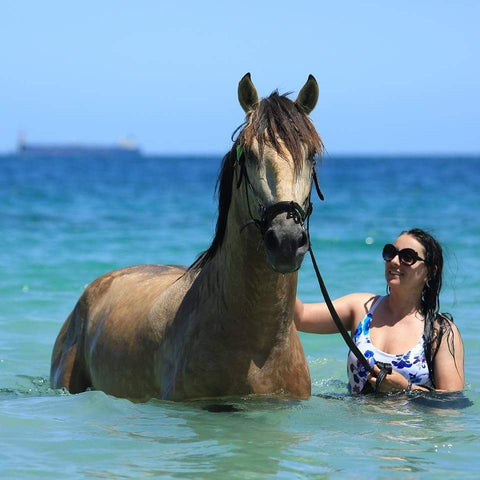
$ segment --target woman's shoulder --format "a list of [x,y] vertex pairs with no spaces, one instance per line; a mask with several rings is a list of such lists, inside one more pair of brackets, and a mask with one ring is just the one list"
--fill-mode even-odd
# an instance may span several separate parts
[[353,293],[348,296],[351,302],[363,307],[367,309],[367,312],[374,305],[381,296],[373,293],[365,292],[359,292],[357,293]]
[[449,332],[451,331],[455,334],[460,334],[458,327],[454,322],[453,316],[448,313],[440,313],[440,312],[436,315],[434,323],[434,327],[437,332],[440,331],[445,332],[445,331]]
[[355,313],[354,315],[357,321],[357,322],[367,314],[382,296],[373,293],[363,292],[359,292],[357,293],[353,293],[345,297],[350,304],[352,309]]

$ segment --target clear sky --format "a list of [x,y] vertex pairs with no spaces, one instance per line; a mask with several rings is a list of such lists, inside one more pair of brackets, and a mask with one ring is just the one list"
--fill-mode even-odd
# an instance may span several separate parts
[[320,101],[311,116],[330,153],[480,153],[480,0],[370,1],[260,1],[161,1],[84,0],[80,2],[4,0],[0,4],[0,153],[15,149],[17,132],[22,129],[30,142],[59,142],[112,143],[126,135],[133,137],[147,153],[222,153],[231,147],[230,135],[245,117],[237,100],[237,81],[249,71],[261,97],[275,89],[296,94],[311,72],[320,85]]

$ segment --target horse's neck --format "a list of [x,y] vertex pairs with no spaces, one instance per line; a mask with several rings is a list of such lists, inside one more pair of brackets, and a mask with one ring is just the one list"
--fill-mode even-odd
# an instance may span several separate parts
[[264,251],[263,241],[254,223],[240,231],[241,227],[250,219],[233,207],[230,213],[227,231],[223,244],[215,257],[204,268],[201,274],[202,278],[204,303],[207,308],[213,308],[215,315],[209,314],[210,321],[222,323],[222,329],[238,331],[260,343],[269,343],[286,338],[292,325],[297,283],[297,273],[283,275],[273,271],[267,264]]

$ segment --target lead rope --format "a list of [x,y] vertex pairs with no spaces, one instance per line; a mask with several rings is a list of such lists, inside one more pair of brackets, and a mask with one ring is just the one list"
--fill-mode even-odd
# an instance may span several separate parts
[[[319,286],[330,314],[345,342],[352,352],[368,372],[374,375],[374,370],[352,339],[345,328],[334,307],[329,295],[325,284],[321,275],[314,255],[310,238],[309,228],[310,224],[310,219],[308,216],[307,225],[307,232],[309,239],[309,251],[314,269],[316,274]],[[375,391],[377,392],[386,375],[392,373],[392,364],[377,361],[376,364],[379,367],[380,371],[377,377]],[[313,181],[319,198],[323,201],[324,197],[320,188],[314,164],[313,169]],[[314,210],[312,204],[310,201],[310,210]]]
[[[310,255],[319,286],[330,314],[339,331],[347,345],[353,353],[366,369],[369,372],[373,374],[373,369],[365,357],[351,338],[344,326],[331,300],[317,264],[313,251],[310,236],[310,218],[308,216],[306,228],[308,237],[309,245],[308,251]],[[314,164],[313,167],[313,179],[316,190],[321,201],[325,200],[320,188]],[[310,195],[309,200],[310,208],[310,214],[313,210],[313,206]]]
[[[326,304],[332,318],[348,347],[369,373],[374,374],[374,370],[368,361],[349,335],[337,313],[331,300],[324,282],[319,270],[313,251],[309,232],[310,218],[308,218],[307,227],[307,232],[309,239],[309,251],[314,269],[317,277],[318,283]],[[392,365],[384,362],[376,362],[376,364],[380,369],[376,382],[375,391],[377,391],[385,376],[392,373]],[[313,169],[313,181],[319,198],[323,201],[324,197],[320,188],[314,164]],[[310,209],[313,210],[313,207],[310,201]]]
[[[309,244],[309,251],[320,288],[332,318],[344,340],[352,352],[362,364],[367,371],[373,375],[374,371],[365,357],[353,341],[345,328],[334,307],[320,272],[312,249],[309,230],[310,224],[310,216],[313,210],[313,205],[311,201],[311,189],[308,198],[308,206],[306,214],[302,215],[303,211],[300,206],[300,216],[306,220],[306,228]],[[237,162],[240,164],[241,170],[239,179],[237,183],[237,189],[240,185],[244,177],[245,179],[245,192],[247,199],[248,209],[252,220],[246,223],[241,229],[241,231],[248,225],[252,223],[256,224],[262,231],[262,226],[261,222],[253,218],[248,197],[248,184],[250,184],[247,171],[246,172],[244,153],[242,146],[236,145]],[[380,362],[375,363],[380,369],[376,384],[376,392],[387,374],[393,373],[391,364]],[[312,175],[314,184],[319,197],[323,202],[324,198],[319,185],[314,162]],[[293,202],[280,202],[283,204],[291,203],[292,215],[294,219],[297,223],[295,216],[299,214]],[[283,211],[291,212],[284,209]],[[264,207],[259,204],[259,207]]]
[[[351,338],[344,326],[335,309],[331,300],[324,282],[319,270],[311,245],[311,241],[309,241],[309,251],[313,265],[321,291],[328,309],[332,318],[344,340],[352,352],[368,372],[374,375],[374,370],[365,357]],[[392,373],[392,365],[388,363],[378,361],[374,363],[379,367],[380,371],[376,377],[375,392],[377,392],[386,375]]]
[[368,372],[373,373],[373,369],[365,357],[351,338],[338,315],[333,305],[318,267],[310,242],[309,251],[313,265],[321,291],[330,313],[340,333],[352,352],[362,364]]

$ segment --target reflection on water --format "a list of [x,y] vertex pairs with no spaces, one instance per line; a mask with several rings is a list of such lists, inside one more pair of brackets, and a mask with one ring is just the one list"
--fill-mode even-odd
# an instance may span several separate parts
[[[411,401],[417,405],[435,409],[436,410],[455,410],[464,409],[473,406],[473,402],[468,398],[464,392],[427,392],[424,394],[418,394],[412,395]],[[439,414],[441,412],[435,412]]]
[[[143,438],[163,445],[168,452],[168,462],[161,454],[156,466],[148,473],[152,475],[174,475],[178,477],[190,477],[195,474],[208,473],[209,478],[273,478],[280,471],[296,473],[306,469],[317,475],[333,471],[320,456],[316,459],[308,455],[299,455],[299,442],[304,441],[304,435],[290,430],[292,413],[302,408],[302,401],[279,397],[254,397],[229,398],[221,399],[212,405],[212,400],[179,403],[152,401],[145,406],[152,415],[149,419],[157,426],[148,428],[144,418],[131,419],[126,433],[138,439]],[[162,423],[168,423],[169,439],[165,438],[165,430],[157,428],[159,417]],[[220,415],[204,408],[216,405],[215,411],[221,411]],[[172,446],[171,435],[176,434],[176,445]],[[232,412],[225,412],[222,407],[231,407]],[[139,435],[139,425],[142,425],[143,434]]]
[[[177,403],[153,400],[144,404],[136,404],[95,392],[73,395],[51,390],[43,377],[18,376],[16,389],[5,388],[0,393],[0,425],[4,439],[0,444],[0,450],[7,454],[12,443],[22,442],[25,450],[42,448],[55,454],[55,461],[75,462],[82,475],[94,478],[117,477],[136,478],[140,476],[182,478],[276,478],[280,472],[287,478],[327,478],[333,474],[350,476],[359,472],[376,476],[382,470],[388,478],[421,472],[422,478],[439,469],[439,462],[463,461],[464,450],[471,451],[470,445],[480,440],[468,427],[471,417],[475,418],[475,404],[469,397],[469,393],[427,393],[352,396],[345,393],[344,384],[338,381],[327,381],[322,384],[322,392],[305,401],[279,397],[247,396]],[[45,457],[42,468],[46,469],[54,457]],[[355,458],[355,466],[348,462],[348,458]]]

